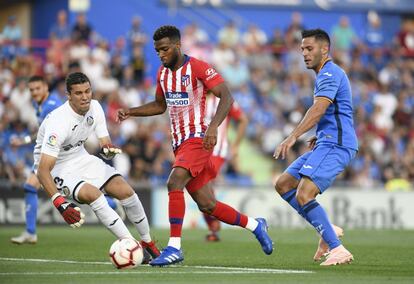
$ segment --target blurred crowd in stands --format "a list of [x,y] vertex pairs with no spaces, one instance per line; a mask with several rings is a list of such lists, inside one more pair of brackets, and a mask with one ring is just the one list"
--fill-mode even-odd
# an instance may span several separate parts
[[[173,160],[167,116],[127,120],[120,125],[115,123],[116,109],[137,106],[153,99],[155,78],[145,77],[147,65],[143,50],[144,44],[152,44],[152,31],[143,31],[141,27],[142,17],[134,17],[130,28],[114,42],[109,42],[100,36],[83,14],[78,14],[75,25],[69,27],[65,11],[60,11],[51,29],[46,51],[40,54],[22,43],[22,34],[14,16],[10,17],[7,24],[2,31],[0,61],[0,178],[15,183],[23,181],[26,173],[31,170],[33,145],[14,147],[8,143],[12,137],[26,135],[37,130],[36,120],[27,86],[27,79],[34,74],[44,75],[49,82],[50,90],[66,100],[64,78],[69,72],[82,71],[90,77],[94,90],[94,98],[99,100],[104,107],[113,142],[122,146],[124,154],[117,157],[113,162],[118,170],[134,185],[164,184]],[[347,17],[343,16],[329,32],[332,40],[331,53],[334,61],[346,70],[352,85],[356,128],[360,144],[360,151],[350,167],[337,181],[337,185],[364,188],[385,186],[388,190],[410,190],[414,183],[414,76],[414,21],[402,21],[400,30],[391,42],[386,42],[379,15],[370,11],[368,15],[368,24],[363,37],[358,37]],[[253,23],[243,30],[233,21],[218,30],[216,37],[212,38],[195,23],[181,28],[183,52],[213,64],[226,79],[235,99],[239,103],[250,119],[246,138],[271,161],[274,148],[300,120],[313,101],[313,86],[315,74],[305,69],[300,49],[301,31],[307,27],[300,13],[293,13],[290,26],[285,30],[275,27],[273,34],[267,34]],[[286,161],[273,161],[273,175],[277,176],[298,155],[307,149],[305,136],[295,147]],[[223,174],[222,181],[226,181],[226,173],[238,176],[238,161],[232,161]],[[87,145],[90,152],[98,152],[98,145],[96,139],[91,138]]]

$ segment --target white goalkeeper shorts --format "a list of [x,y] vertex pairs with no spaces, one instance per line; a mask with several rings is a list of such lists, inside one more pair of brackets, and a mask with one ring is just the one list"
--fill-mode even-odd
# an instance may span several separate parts
[[79,189],[86,183],[93,185],[103,192],[106,184],[114,177],[122,175],[117,170],[106,163],[96,156],[90,155],[83,155],[74,159],[57,164],[55,166],[51,172],[52,177],[55,183],[57,188],[61,194],[78,202],[81,203],[78,198]]

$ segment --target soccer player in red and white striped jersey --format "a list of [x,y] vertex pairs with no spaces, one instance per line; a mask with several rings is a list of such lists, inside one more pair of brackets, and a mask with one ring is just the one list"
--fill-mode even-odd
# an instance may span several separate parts
[[[213,150],[212,156],[210,158],[217,174],[219,173],[221,168],[227,159],[237,159],[240,144],[244,136],[248,123],[248,119],[236,101],[234,101],[227,116],[218,129],[217,143]],[[206,237],[206,240],[212,242],[220,240],[218,234],[220,227],[220,221],[214,217],[205,213],[204,214],[204,218],[208,226],[209,233]],[[206,116],[208,122],[214,117],[219,101],[219,99],[213,95],[207,97]],[[228,138],[228,132],[231,120],[237,123],[236,136],[233,142],[230,145]]]
[[[240,213],[233,208],[216,200],[208,186],[209,181],[217,175],[210,158],[217,139],[218,127],[226,117],[233,102],[233,99],[223,79],[209,64],[184,54],[181,51],[180,31],[175,26],[162,26],[156,30],[153,36],[155,49],[163,65],[158,71],[156,95],[154,101],[141,106],[123,110],[118,110],[118,120],[122,121],[131,116],[150,116],[164,113],[168,109],[171,124],[172,142],[175,158],[174,165],[167,182],[169,201],[170,238],[168,244],[159,257],[149,263],[154,266],[163,266],[180,262],[184,259],[181,249],[181,237],[182,227],[185,210],[184,188],[185,187],[202,212],[209,214],[226,223],[243,227],[253,232],[260,243],[265,254],[271,254],[273,250],[273,244],[268,234],[266,221],[262,218],[255,219]],[[220,99],[216,112],[208,125],[206,119],[206,91],[210,91]]]

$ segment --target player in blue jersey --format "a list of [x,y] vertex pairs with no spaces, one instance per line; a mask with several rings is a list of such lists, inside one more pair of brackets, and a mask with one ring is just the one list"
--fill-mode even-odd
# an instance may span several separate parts
[[332,183],[337,175],[341,173],[354,157],[358,150],[358,144],[353,122],[353,113],[351,89],[348,77],[342,69],[329,58],[330,40],[329,35],[321,29],[303,30],[301,47],[306,67],[315,71],[316,79],[314,90],[314,102],[298,125],[291,133],[276,149],[274,153],[274,159],[285,158],[289,150],[296,142],[298,138],[316,125],[316,136],[309,140],[310,151],[297,158],[276,181],[275,188],[282,198],[286,201],[305,219],[314,227],[321,237],[320,244],[314,259],[319,260],[323,255],[327,256],[326,260],[320,264],[326,266],[347,263],[353,261],[353,256],[341,243],[338,236],[342,235],[342,229],[332,226],[325,211],[315,198],[319,194],[323,193]]
[[[38,196],[37,192],[40,188],[40,184],[35,174],[32,172],[28,177],[23,186],[25,193],[26,223],[26,230],[19,236],[11,238],[11,242],[18,244],[28,243],[33,244],[37,243],[36,227],[38,200]],[[28,82],[29,89],[32,99],[39,125],[50,112],[60,106],[62,103],[59,97],[55,95],[49,94],[48,85],[45,79],[41,76],[31,76]],[[32,143],[36,139],[36,134],[34,132],[33,137],[29,135],[24,137],[17,137],[10,141],[15,146],[20,146]]]

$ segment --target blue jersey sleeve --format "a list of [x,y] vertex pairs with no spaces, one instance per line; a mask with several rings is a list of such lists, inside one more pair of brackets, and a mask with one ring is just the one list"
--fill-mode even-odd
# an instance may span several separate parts
[[318,75],[315,87],[315,97],[325,97],[329,99],[333,102],[338,92],[339,87],[340,85],[340,81],[339,74],[331,71],[323,71],[323,73]]
[[39,107],[38,106],[38,111],[37,113],[39,124],[45,119],[47,115],[55,109],[62,105],[62,101],[55,95],[49,95],[49,96],[45,102]]

